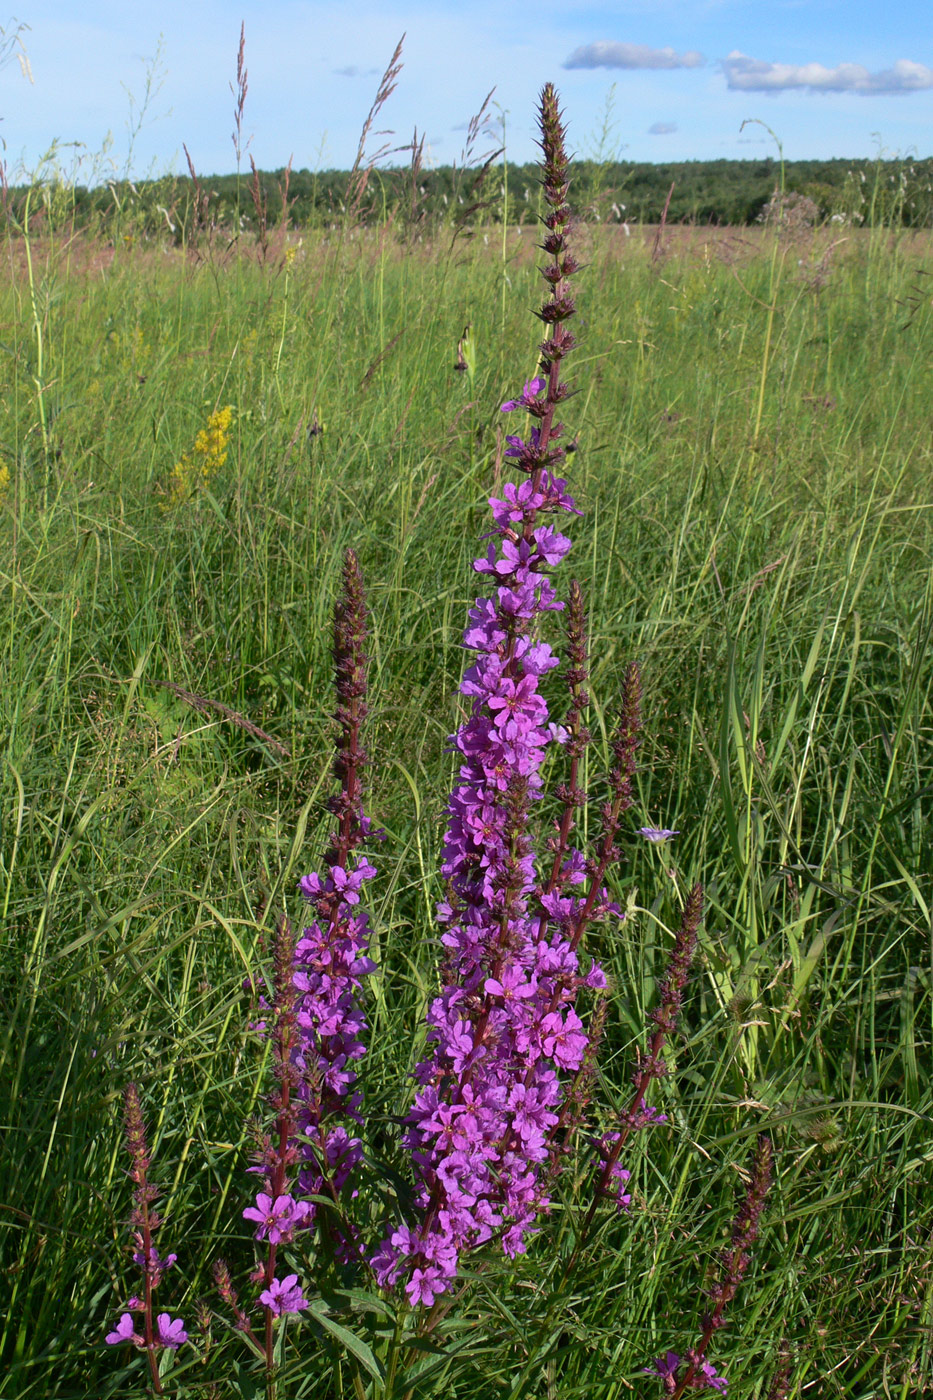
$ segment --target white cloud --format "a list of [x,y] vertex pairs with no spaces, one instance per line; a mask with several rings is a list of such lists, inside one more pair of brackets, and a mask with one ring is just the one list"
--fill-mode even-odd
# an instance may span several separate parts
[[658,49],[639,44],[599,41],[577,48],[562,65],[566,69],[592,69],[600,67],[626,69],[662,69],[695,68],[705,65],[704,56],[693,50],[680,55],[670,46]]
[[679,130],[676,123],[666,122],[657,122],[648,128],[648,134],[655,135],[667,135],[675,133]]
[[722,63],[729,89],[743,91],[776,92],[794,90],[814,93],[843,92],[863,95],[900,94],[933,88],[933,69],[911,60],[898,60],[891,68],[872,73],[860,64],[844,63],[830,69],[819,63],[796,65],[773,63],[754,59],[738,51],[733,51]]

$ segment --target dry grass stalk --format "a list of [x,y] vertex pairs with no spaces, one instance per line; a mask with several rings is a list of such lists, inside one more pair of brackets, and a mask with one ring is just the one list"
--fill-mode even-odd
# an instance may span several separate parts
[[651,256],[652,265],[656,264],[664,255],[664,250],[662,244],[670,204],[676,182],[672,182],[665,201],[660,222],[657,229]]
[[245,22],[241,22],[241,29],[237,61],[236,87],[231,83],[231,91],[237,102],[234,110],[235,128],[232,137],[236,158],[238,171],[241,164],[243,149],[242,134],[245,103],[248,87],[248,75],[245,63]]
[[[378,162],[392,152],[391,142],[386,142],[370,155],[365,154],[367,143],[379,113],[394,91],[402,66],[401,58],[405,35],[403,34],[382,77],[374,100],[362,129],[358,149],[348,181],[346,199],[347,216],[351,222],[357,217],[370,177]],[[375,136],[392,136],[392,131],[378,131]]]
[[251,178],[248,187],[257,222],[257,237],[260,254],[260,265],[265,266],[271,253],[279,254],[287,238],[290,211],[293,200],[288,199],[293,157],[290,157],[284,173],[284,181],[277,182],[281,207],[280,219],[274,239],[270,238],[268,204],[268,196],[262,185],[260,174],[250,153]]
[[[502,144],[493,146],[482,155],[477,155],[477,148],[481,136],[494,141],[498,139],[491,125],[489,108],[495,91],[494,87],[488,93],[478,111],[470,120],[459,166],[454,162],[452,174],[452,196],[455,204],[454,227],[454,240],[465,231],[465,225],[476,214],[491,205],[494,200],[482,198],[483,186],[494,163],[504,152]],[[467,183],[467,173],[473,176]]]
[[208,711],[216,712],[252,736],[261,740],[285,758],[292,758],[291,750],[268,734],[244,716],[222,702],[199,696],[186,690],[176,683],[158,679],[151,679],[149,683],[168,690],[200,713]]

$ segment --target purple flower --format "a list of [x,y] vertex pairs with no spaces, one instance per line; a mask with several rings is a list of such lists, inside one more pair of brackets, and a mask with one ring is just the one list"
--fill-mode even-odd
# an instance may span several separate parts
[[189,1339],[182,1319],[172,1319],[169,1313],[165,1312],[159,1314],[157,1318],[158,1335],[159,1343],[164,1347],[172,1350],[176,1350]]
[[435,1297],[446,1289],[448,1284],[437,1267],[432,1266],[424,1270],[416,1268],[406,1286],[406,1290],[413,1305],[431,1306],[435,1300]]
[[541,1025],[544,1053],[564,1068],[576,1069],[581,1065],[588,1040],[582,1028],[582,1022],[572,1009],[568,1009],[564,1018],[557,1013],[553,1013],[545,1017]]
[[484,984],[484,991],[490,995],[507,1001],[512,998],[527,999],[535,996],[537,989],[536,981],[529,982],[525,980],[525,974],[522,969],[513,965],[502,972],[501,979],[489,978]]
[[154,1288],[160,1282],[163,1274],[175,1264],[177,1257],[176,1253],[171,1253],[164,1258],[160,1256],[155,1246],[150,1246],[148,1259],[148,1263],[141,1249],[134,1251],[132,1256],[134,1263],[148,1275]]
[[105,1338],[106,1343],[112,1346],[124,1343],[133,1343],[137,1345],[144,1345],[144,1338],[136,1333],[134,1321],[131,1313],[124,1312],[114,1330],[107,1334]]
[[506,435],[506,441],[509,445],[504,454],[508,458],[516,459],[528,464],[534,464],[540,446],[541,430],[536,426],[531,428],[531,444],[526,444],[524,440],[516,435]]
[[546,494],[546,504],[550,509],[555,510],[559,509],[577,515],[582,515],[583,511],[576,507],[574,500],[566,491],[566,480],[551,476],[548,472],[543,472],[541,482],[541,488]]
[[669,1350],[663,1358],[659,1357],[649,1366],[644,1368],[645,1373],[656,1375],[663,1378],[675,1376],[680,1364],[680,1355]]
[[297,1313],[308,1307],[308,1302],[303,1296],[296,1274],[289,1274],[283,1280],[273,1279],[271,1285],[259,1295],[259,1302],[277,1316]]
[[502,528],[508,528],[512,524],[523,522],[528,511],[542,508],[548,503],[548,497],[542,491],[537,489],[530,478],[517,484],[509,482],[504,485],[502,499],[493,497],[488,498],[496,525]]
[[642,827],[637,830],[645,839],[653,843],[660,843],[680,834],[679,830],[675,830],[666,828]]
[[707,1388],[710,1388],[720,1393],[726,1393],[728,1384],[726,1378],[717,1374],[712,1364],[704,1360],[699,1367],[699,1373],[706,1382]]
[[571,547],[571,542],[568,537],[558,533],[549,525],[535,530],[533,535],[537,548],[537,559],[542,560],[549,567],[555,567],[567,553]]
[[525,383],[521,396],[517,399],[510,400],[501,405],[500,411],[507,412],[522,408],[529,408],[535,400],[537,396],[545,386],[546,380],[540,377],[536,377]]
[[296,1228],[306,1222],[311,1212],[311,1205],[306,1202],[297,1202],[289,1195],[279,1195],[273,1199],[269,1194],[261,1192],[257,1196],[255,1206],[246,1208],[243,1212],[243,1218],[259,1223],[254,1236],[257,1240],[267,1239],[271,1245],[291,1239]]

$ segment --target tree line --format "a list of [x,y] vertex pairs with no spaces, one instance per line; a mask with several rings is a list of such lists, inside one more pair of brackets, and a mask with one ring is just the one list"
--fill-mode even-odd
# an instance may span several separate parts
[[[70,185],[53,174],[37,188],[4,188],[3,210],[14,228],[25,212],[40,221],[52,202],[67,205],[77,225],[130,234],[163,231],[182,242],[204,229],[252,231],[262,239],[286,222],[296,228],[393,223],[430,232],[499,223],[534,223],[541,212],[538,166],[490,164],[476,168],[452,166],[424,167],[416,148],[407,167],[312,171],[307,169],[201,176],[195,171],[143,181],[115,180],[93,187]],[[577,161],[570,200],[579,214],[592,222],[627,224],[685,223],[744,226],[767,221],[787,205],[804,211],[807,221],[928,228],[933,224],[933,158],[781,161],[768,157],[761,159],[639,163]]]

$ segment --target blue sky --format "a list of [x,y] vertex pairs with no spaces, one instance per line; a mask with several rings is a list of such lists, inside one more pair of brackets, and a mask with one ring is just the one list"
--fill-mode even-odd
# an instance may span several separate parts
[[424,132],[428,160],[444,164],[460,157],[466,125],[491,87],[505,121],[508,155],[517,161],[534,159],[534,102],[544,80],[557,83],[569,123],[571,146],[580,155],[594,154],[609,103],[612,129],[603,150],[631,161],[763,156],[774,144],[760,125],[740,129],[745,118],[767,123],[781,138],[787,158],[866,156],[876,152],[933,155],[933,15],[929,0],[902,0],[884,5],[848,0],[547,0],[534,5],[504,0],[238,0],[163,0],[150,5],[119,0],[48,0],[19,9],[32,83],[10,50],[0,72],[0,131],[10,172],[33,168],[54,140],[70,144],[59,155],[65,166],[78,159],[84,177],[124,171],[129,153],[128,122],[143,100],[148,72],[158,85],[132,148],[134,175],[184,169],[184,142],[201,174],[234,170],[232,84],[241,20],[245,22],[248,81],[244,128],[257,166],[348,167],[381,74],[404,31],[403,71],[378,125],[393,129],[396,145]]

